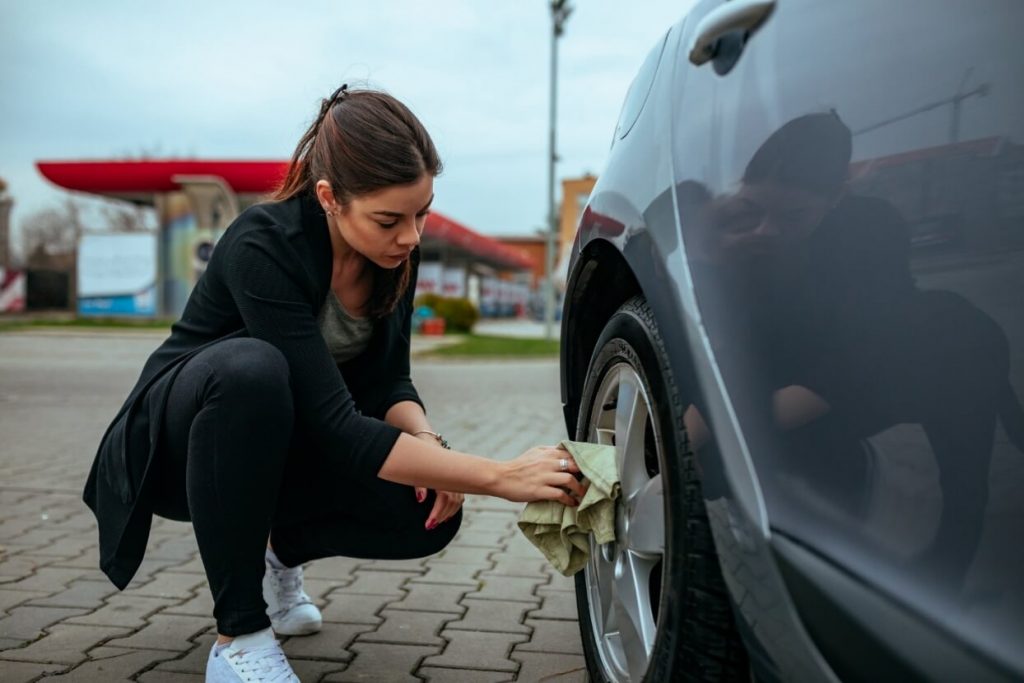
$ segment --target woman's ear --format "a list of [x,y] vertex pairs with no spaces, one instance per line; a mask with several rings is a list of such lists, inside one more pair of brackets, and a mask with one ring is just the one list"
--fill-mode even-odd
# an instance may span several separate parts
[[328,181],[321,179],[316,182],[315,187],[315,193],[320,204],[326,211],[332,210],[336,205],[334,194],[332,189]]

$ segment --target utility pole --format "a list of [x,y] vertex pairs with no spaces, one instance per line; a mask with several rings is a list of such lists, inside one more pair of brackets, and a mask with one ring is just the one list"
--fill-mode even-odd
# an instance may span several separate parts
[[564,26],[573,8],[568,4],[568,0],[549,0],[552,20],[550,77],[549,145],[548,166],[548,230],[545,257],[544,297],[544,327],[546,339],[553,339],[553,328],[556,302],[553,275],[556,253],[556,240],[558,225],[555,208],[555,180],[557,156],[556,146],[557,104],[557,52],[558,40],[564,32]]
[[973,72],[973,67],[967,69],[957,90],[953,95],[921,106],[907,112],[877,122],[853,132],[854,137],[889,125],[948,105],[952,106],[949,135],[949,143],[954,144],[960,141],[960,123],[962,102],[972,97],[983,97],[988,95],[990,88],[989,83],[984,83],[968,91],[964,90]]

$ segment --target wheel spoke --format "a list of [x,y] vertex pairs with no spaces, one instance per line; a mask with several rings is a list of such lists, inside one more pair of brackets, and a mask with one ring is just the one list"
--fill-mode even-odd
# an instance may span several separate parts
[[648,440],[651,430],[650,406],[643,381],[634,368],[624,361],[609,369],[595,397],[589,421],[588,440],[594,443],[613,445],[622,494],[616,506],[617,542],[603,546],[591,542],[591,555],[585,575],[591,622],[606,675],[613,681],[641,680],[648,666],[656,635],[650,583],[654,569],[663,558],[666,546],[661,475],[651,476],[647,465],[653,454],[647,451],[660,446]]
[[623,551],[616,562],[614,579],[615,583],[616,610],[619,614],[619,627],[622,645],[630,675],[633,680],[641,680],[648,664],[655,637],[655,625],[653,621],[648,588],[649,576],[652,564],[648,561],[628,551]]
[[629,550],[651,557],[661,557],[664,553],[665,533],[662,479],[659,473],[647,482],[631,501],[628,522],[628,533],[624,543]]
[[619,471],[623,498],[628,501],[635,496],[648,479],[645,467],[644,448],[645,429],[648,416],[646,403],[636,383],[635,375],[629,370],[624,370],[620,373],[617,399],[615,421],[616,463]]
[[618,629],[613,622],[615,617],[612,613],[613,597],[612,579],[614,565],[605,559],[601,546],[591,539],[590,545],[591,551],[591,566],[592,576],[590,581],[592,601],[595,597],[600,608],[600,613],[596,622],[602,625],[604,635]]

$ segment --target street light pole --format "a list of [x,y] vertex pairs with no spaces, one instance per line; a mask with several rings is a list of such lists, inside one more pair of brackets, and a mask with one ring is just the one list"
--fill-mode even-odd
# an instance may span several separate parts
[[544,297],[544,333],[546,339],[553,339],[554,308],[556,303],[553,276],[556,252],[556,238],[558,227],[555,208],[555,178],[557,157],[556,144],[557,104],[557,41],[564,31],[564,25],[572,11],[572,7],[568,4],[568,0],[549,0],[552,18],[550,80],[549,139],[548,170],[548,225],[545,258]]

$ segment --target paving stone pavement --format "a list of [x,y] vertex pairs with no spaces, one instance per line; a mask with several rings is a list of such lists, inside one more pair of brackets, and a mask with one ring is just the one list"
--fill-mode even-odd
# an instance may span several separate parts
[[[145,683],[200,682],[215,633],[211,601],[190,525],[156,519],[145,563],[129,587],[119,594],[97,569],[95,521],[79,497],[99,437],[140,370],[145,357],[161,340],[153,334],[0,333],[0,605],[0,681],[141,681]],[[585,681],[572,581],[556,574],[514,528],[521,505],[472,495],[467,501],[463,528],[449,547],[434,557],[402,562],[331,558],[307,566],[307,590],[323,609],[324,629],[314,636],[284,639],[284,647],[302,681],[459,682],[541,681],[560,683]],[[505,460],[534,445],[555,443],[563,437],[556,360],[500,362],[415,361],[412,371],[433,423],[458,449]]]

